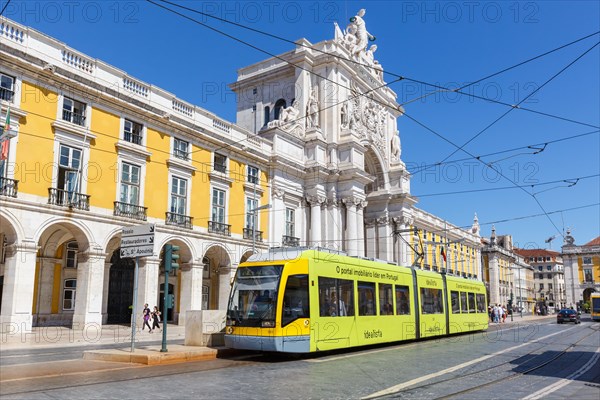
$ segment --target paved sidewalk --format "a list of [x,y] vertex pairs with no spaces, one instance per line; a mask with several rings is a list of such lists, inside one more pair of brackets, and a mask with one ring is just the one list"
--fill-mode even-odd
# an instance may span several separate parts
[[[31,349],[53,347],[51,348],[63,347],[117,344],[130,348],[132,331],[130,326],[122,325],[108,325],[88,324],[84,328],[52,327],[34,327],[31,333],[18,333],[4,332],[0,334],[0,350]],[[136,348],[144,343],[162,341],[162,331],[155,330],[153,333],[137,330],[135,337]],[[167,341],[184,340],[185,336],[185,326],[167,325]]]

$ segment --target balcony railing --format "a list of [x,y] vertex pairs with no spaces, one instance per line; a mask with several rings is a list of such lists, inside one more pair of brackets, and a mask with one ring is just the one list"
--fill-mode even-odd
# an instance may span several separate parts
[[[172,225],[182,227],[189,229],[193,229],[192,221],[193,217],[175,213],[170,212],[166,212],[166,216],[165,223],[167,225]],[[210,226],[209,229],[210,231]]]
[[208,232],[210,233],[214,233],[219,234],[225,236],[231,236],[231,225],[226,224],[213,221],[208,221]]
[[85,126],[85,122],[86,118],[84,115],[72,112],[72,111],[67,110],[63,110],[63,120],[82,126]]
[[173,152],[173,154],[176,158],[181,159],[187,161],[189,161],[189,151],[176,148],[175,148]]
[[[253,229],[251,228],[244,228],[243,231],[243,238],[245,239],[249,239],[251,240],[253,236]],[[263,240],[262,236],[263,232],[258,230],[254,230],[254,240],[257,241],[262,242]]]
[[283,235],[282,240],[282,246],[287,247],[298,247],[300,243],[300,239],[296,237],[291,236]]
[[147,220],[147,207],[115,201],[114,204],[114,215],[119,216],[126,217],[138,220],[145,221]]
[[89,203],[90,195],[87,195],[55,188],[48,188],[49,196],[48,200],[48,204],[63,206],[71,208],[75,208],[83,210],[89,211]]
[[0,100],[6,100],[4,101],[12,102],[14,95],[14,91],[10,89],[4,87],[0,87]]
[[124,132],[124,140],[138,145],[142,145],[142,136],[134,133],[128,132]]
[[0,177],[0,195],[5,196],[13,197],[15,198],[17,197],[18,185],[19,180],[16,180]]

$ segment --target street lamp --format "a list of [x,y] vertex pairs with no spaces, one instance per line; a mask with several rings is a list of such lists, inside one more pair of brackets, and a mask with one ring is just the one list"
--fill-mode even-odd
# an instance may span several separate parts
[[269,209],[273,206],[270,204],[265,204],[267,205],[260,206],[248,211],[253,213],[252,230],[252,241],[253,239],[252,246],[252,252],[254,255],[255,251],[255,228],[257,216],[257,212],[264,209]]

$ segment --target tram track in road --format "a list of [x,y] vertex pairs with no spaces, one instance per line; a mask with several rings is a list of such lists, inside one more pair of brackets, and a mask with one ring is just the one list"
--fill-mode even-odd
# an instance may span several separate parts
[[[536,343],[542,344],[542,346],[525,354],[518,357],[520,359],[533,355],[546,346],[542,340],[566,331],[559,331],[530,342],[524,343],[518,346],[495,353],[434,373],[413,380],[364,397],[363,396],[362,400],[384,398],[391,395],[407,394],[416,390],[423,389],[430,389],[436,386],[454,381],[462,381],[467,377],[475,377],[480,374],[489,373],[503,366],[513,363],[515,358],[494,365],[489,367],[439,380],[429,383],[418,385],[419,383],[429,381],[434,378],[452,373],[499,355],[503,352],[514,350],[520,347]],[[435,400],[449,399],[469,393],[477,391],[481,389],[529,374],[542,368],[555,361],[566,354],[586,339],[593,335],[597,335],[599,330],[592,325],[587,327],[591,332],[575,342],[570,344],[550,359],[522,371],[490,381],[486,377],[486,382],[482,384],[436,398]]]

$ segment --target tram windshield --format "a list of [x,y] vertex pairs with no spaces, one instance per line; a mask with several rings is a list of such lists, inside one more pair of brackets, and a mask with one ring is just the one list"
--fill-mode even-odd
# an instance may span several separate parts
[[280,279],[282,274],[283,266],[259,266],[255,267],[247,267],[239,268],[237,271],[229,302],[227,314],[227,325],[254,327],[275,327],[275,322],[277,297]]

